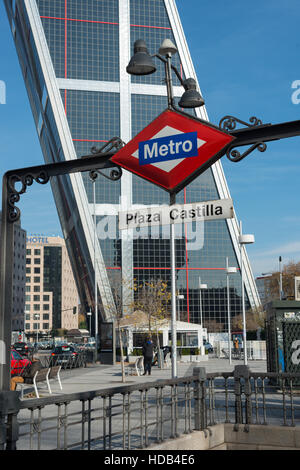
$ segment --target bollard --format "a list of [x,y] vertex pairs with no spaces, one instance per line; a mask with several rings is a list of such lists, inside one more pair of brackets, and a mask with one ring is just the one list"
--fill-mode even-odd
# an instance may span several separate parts
[[[245,424],[251,424],[252,420],[251,392],[250,375],[250,370],[248,366],[244,365],[237,365],[234,369],[234,382],[235,404],[235,430],[237,430],[237,425],[243,423],[243,414],[242,395],[243,391],[245,395]],[[242,389],[241,379],[244,379],[244,389]]]
[[19,429],[17,417],[20,407],[20,392],[12,391],[2,391],[0,394],[0,450],[16,450],[16,445],[18,438],[18,431]]
[[194,383],[194,399],[195,403],[194,408],[194,416],[195,430],[202,430],[207,427],[206,410],[206,369],[203,367],[194,367],[193,370],[193,376],[197,377]]

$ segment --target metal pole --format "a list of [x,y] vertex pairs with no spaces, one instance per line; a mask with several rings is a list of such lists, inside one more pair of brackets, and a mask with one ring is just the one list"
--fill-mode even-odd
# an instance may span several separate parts
[[279,285],[280,293],[280,300],[282,300],[282,258],[283,257],[279,256],[279,265],[280,281]]
[[[171,327],[172,349],[171,355],[172,363],[172,378],[177,378],[177,340],[176,317],[176,281],[175,250],[175,227],[172,222],[170,225],[170,234],[171,256],[171,311],[172,309],[171,318]],[[176,203],[176,194],[170,194],[170,206]]]
[[3,177],[2,198],[2,210],[1,233],[1,270],[0,274],[1,278],[0,283],[0,391],[10,391],[10,359],[11,333],[12,329],[11,324],[13,277],[14,238],[14,223],[9,221],[8,218],[9,209],[7,200],[8,198],[8,179],[6,173]]
[[94,179],[93,182],[93,200],[94,222],[94,286],[95,292],[94,290],[95,304],[95,335],[96,349],[96,353],[97,355],[98,347],[98,306],[97,285],[97,276],[96,255],[96,194],[95,189],[96,179]]
[[171,59],[172,57],[170,53],[169,52],[166,56],[167,61],[165,63],[165,67],[166,81],[167,89],[168,103],[168,107],[171,108],[173,104],[173,91],[172,78],[171,63]]
[[[243,246],[241,242],[240,245],[240,261],[241,279],[242,299],[242,308],[243,328],[243,336],[244,356],[244,364],[247,365],[247,352],[246,333],[246,322],[245,305],[245,301],[244,282],[244,278],[243,259],[242,252]],[[240,222],[240,236],[242,236],[242,222]]]
[[230,306],[229,287],[229,280],[228,265],[229,267],[228,260],[228,256],[226,259],[226,266],[227,286],[227,303],[228,323],[228,339],[229,357],[229,361],[230,365],[232,363],[231,350],[231,317]]
[[200,310],[200,322],[202,329],[203,327],[203,323],[202,306],[202,301],[201,286],[200,288],[201,282],[199,277],[199,294]]

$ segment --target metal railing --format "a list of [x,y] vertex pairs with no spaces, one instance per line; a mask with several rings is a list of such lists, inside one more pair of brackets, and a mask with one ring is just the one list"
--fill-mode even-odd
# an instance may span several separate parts
[[80,352],[75,355],[65,354],[64,353],[55,355],[51,355],[44,357],[40,358],[43,367],[51,367],[59,365],[63,369],[72,369],[82,367],[86,367],[87,362],[91,362],[87,353],[85,352]]
[[[205,368],[194,368],[192,376],[146,383],[123,386],[87,392],[69,394],[37,399],[20,400],[18,392],[0,392],[0,449],[82,449],[104,449],[139,449],[198,430],[204,430],[209,426],[219,423],[243,424],[246,431],[249,424],[280,424],[286,426],[300,425],[300,397],[294,387],[295,380],[299,380],[300,375],[260,373],[252,373],[247,366],[236,366],[233,373],[206,373]],[[280,384],[273,387],[272,380]]]

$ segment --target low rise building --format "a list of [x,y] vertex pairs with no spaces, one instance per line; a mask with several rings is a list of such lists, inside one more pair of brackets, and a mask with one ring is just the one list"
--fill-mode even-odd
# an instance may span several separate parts
[[63,238],[59,237],[31,236],[27,238],[26,251],[26,285],[25,308],[25,333],[48,334],[55,329],[72,329],[78,327],[78,295],[67,250]]
[[[13,274],[12,287],[13,291],[12,308],[12,331],[18,332],[24,330],[24,315],[25,293],[25,263],[26,241],[26,231],[21,226],[20,220],[14,223],[14,246],[13,269],[12,276]],[[0,234],[1,232],[1,226],[2,214],[0,211]]]

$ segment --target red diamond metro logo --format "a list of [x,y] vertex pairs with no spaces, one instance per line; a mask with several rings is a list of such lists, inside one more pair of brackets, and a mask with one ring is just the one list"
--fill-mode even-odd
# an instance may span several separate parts
[[138,134],[126,145],[111,158],[114,163],[127,170],[161,187],[170,193],[177,193],[224,155],[227,148],[235,138],[210,123],[180,112],[167,109]]

